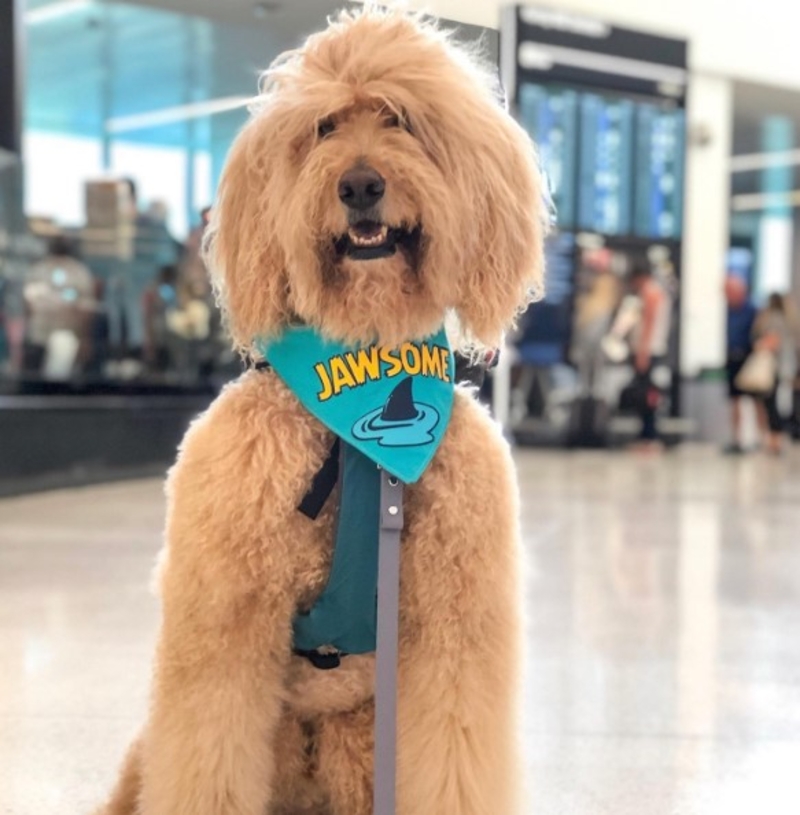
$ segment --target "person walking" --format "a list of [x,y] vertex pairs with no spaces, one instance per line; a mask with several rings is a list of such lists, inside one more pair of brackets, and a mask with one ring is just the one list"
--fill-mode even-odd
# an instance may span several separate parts
[[653,378],[654,368],[665,360],[668,352],[673,302],[671,295],[653,273],[649,263],[641,261],[634,264],[630,277],[630,286],[633,293],[641,302],[639,321],[633,332],[633,355],[637,385],[639,411],[642,423],[638,446],[643,449],[657,449],[661,446],[657,430],[656,413],[661,400],[661,393]]
[[742,441],[742,400],[750,395],[737,386],[737,378],[753,349],[753,331],[758,311],[750,299],[747,284],[743,279],[729,275],[725,283],[725,295],[727,303],[726,356],[726,368],[732,437],[731,441],[724,451],[729,454],[740,454],[746,452]]
[[759,425],[767,452],[773,455],[780,455],[783,451],[786,427],[784,418],[780,412],[778,395],[781,384],[786,381],[793,381],[797,368],[796,344],[797,330],[796,321],[786,297],[778,293],[773,293],[769,298],[767,304],[757,316],[753,329],[753,346],[755,351],[767,351],[774,355],[776,372],[772,388],[757,398],[757,412]]

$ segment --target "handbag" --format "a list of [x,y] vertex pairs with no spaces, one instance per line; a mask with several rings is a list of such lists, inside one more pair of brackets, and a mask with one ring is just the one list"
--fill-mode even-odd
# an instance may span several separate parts
[[777,375],[777,361],[775,355],[767,350],[756,350],[749,355],[735,379],[735,384],[738,389],[746,393],[759,394],[768,394],[774,389]]

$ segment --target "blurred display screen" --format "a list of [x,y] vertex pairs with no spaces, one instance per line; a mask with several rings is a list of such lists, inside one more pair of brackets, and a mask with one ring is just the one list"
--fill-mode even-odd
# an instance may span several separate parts
[[634,230],[636,234],[645,237],[676,238],[680,235],[682,222],[685,115],[682,110],[649,103],[636,103],[636,186],[634,220]]
[[572,327],[572,306],[574,286],[575,252],[575,237],[569,233],[557,233],[548,237],[545,244],[545,260],[547,272],[547,286],[545,298],[528,309],[522,324],[522,330],[518,345],[521,360],[528,364],[548,366],[564,362],[569,344]]
[[528,83],[521,86],[519,107],[521,122],[537,143],[542,165],[548,180],[551,194],[557,211],[557,221],[560,226],[569,228],[575,225],[576,209],[575,201],[577,162],[577,124],[578,94],[574,89],[552,88]]
[[579,224],[580,228],[611,235],[626,234],[631,231],[634,103],[626,99],[587,93],[580,98],[580,157]]
[[587,230],[606,235],[633,235],[646,238],[679,238],[682,230],[685,144],[685,112],[673,104],[579,90],[575,88],[524,83],[519,90],[519,113],[521,122],[537,144],[557,211],[557,222],[562,228]]

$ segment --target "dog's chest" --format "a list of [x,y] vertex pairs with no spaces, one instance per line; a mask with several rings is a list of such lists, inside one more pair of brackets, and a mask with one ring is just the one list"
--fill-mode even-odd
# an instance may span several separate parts
[[[337,535],[347,534],[347,526],[339,527],[342,522],[339,517],[341,493],[338,484],[333,490],[317,518],[312,520],[297,512],[301,519],[298,524],[297,545],[295,549],[297,569],[296,604],[299,611],[308,610],[320,596],[328,584],[335,553]],[[402,541],[403,557],[410,555],[415,545],[413,530],[420,503],[417,496],[424,489],[425,475],[418,484],[404,486],[404,529]]]

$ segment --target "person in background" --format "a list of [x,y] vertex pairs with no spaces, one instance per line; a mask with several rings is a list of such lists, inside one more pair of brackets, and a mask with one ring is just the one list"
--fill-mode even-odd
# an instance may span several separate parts
[[202,254],[203,239],[211,217],[211,206],[206,206],[200,212],[200,221],[192,230],[187,239],[180,265],[180,277],[183,284],[181,295],[184,302],[188,299],[202,300],[209,309],[209,332],[198,351],[200,378],[206,378],[230,355],[230,346],[223,327],[221,314],[216,304],[208,272]]
[[202,256],[202,245],[204,234],[210,220],[211,207],[207,206],[200,211],[200,222],[191,231],[186,241],[182,258],[180,263],[182,274],[194,277],[199,269],[203,275],[207,275],[206,268]]
[[51,239],[48,255],[30,269],[25,278],[23,291],[27,315],[24,356],[24,369],[34,375],[46,374],[52,378],[66,378],[81,368],[91,355],[91,322],[97,306],[93,276],[87,266],[75,257],[72,242],[60,235]]
[[726,371],[730,409],[732,441],[724,450],[729,454],[740,454],[745,452],[742,442],[742,398],[749,396],[737,386],[736,380],[745,362],[752,350],[752,335],[757,314],[757,310],[750,300],[746,282],[739,277],[728,276],[725,283],[725,295],[727,303]]
[[144,359],[151,371],[162,374],[171,369],[173,363],[167,324],[168,313],[177,307],[178,268],[173,265],[167,265],[160,268],[153,282],[145,291],[142,305],[145,323]]
[[213,297],[207,275],[203,274],[181,280],[178,287],[176,307],[167,312],[166,325],[173,338],[173,352],[180,378],[188,382],[195,382],[202,378],[203,374],[208,368],[213,312]]
[[160,269],[178,263],[181,253],[181,246],[171,235],[167,226],[167,210],[163,202],[153,202],[146,213],[141,211],[135,182],[130,179],[123,179],[130,191],[131,202],[135,212],[134,256],[127,264],[122,281],[122,302],[126,336],[126,354],[136,358],[142,355],[146,339],[145,315],[142,306],[145,300],[145,293]]
[[773,455],[780,455],[783,451],[786,424],[779,408],[778,397],[779,388],[784,381],[793,382],[797,367],[796,346],[797,330],[796,321],[786,297],[778,293],[773,293],[769,298],[767,304],[758,315],[755,321],[752,334],[754,349],[759,350],[767,350],[774,354],[776,361],[776,375],[774,385],[770,392],[757,399],[757,411],[759,424],[765,443],[767,452]]
[[639,393],[638,404],[642,425],[639,441],[640,449],[660,449],[656,420],[656,412],[662,396],[653,379],[653,370],[660,363],[664,361],[668,353],[672,312],[672,298],[664,286],[656,279],[648,262],[642,260],[634,262],[629,280],[631,289],[641,302],[640,319],[633,333],[632,346],[634,363]]

